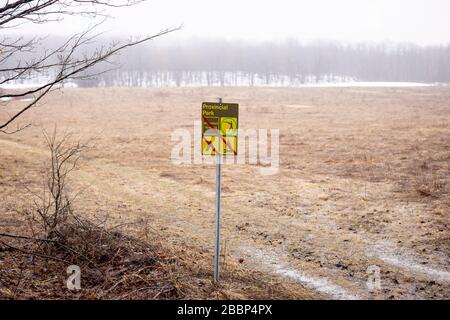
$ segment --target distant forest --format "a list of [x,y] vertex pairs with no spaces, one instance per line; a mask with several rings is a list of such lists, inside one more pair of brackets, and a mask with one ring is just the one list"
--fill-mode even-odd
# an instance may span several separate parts
[[[388,43],[370,44],[366,43],[354,44],[340,44],[328,42],[304,43],[294,40],[275,43],[248,43],[239,41],[209,40],[184,40],[178,43],[163,41],[157,41],[125,51],[116,60],[117,65],[104,64],[95,70],[100,74],[88,80],[76,81],[79,86],[256,86],[293,86],[305,84],[326,82],[365,81],[436,83],[450,83],[450,45],[440,46],[420,46],[409,44],[396,44]],[[105,45],[113,40],[102,39]],[[107,69],[113,69],[108,72],[102,72]],[[85,50],[94,50],[89,47]]]

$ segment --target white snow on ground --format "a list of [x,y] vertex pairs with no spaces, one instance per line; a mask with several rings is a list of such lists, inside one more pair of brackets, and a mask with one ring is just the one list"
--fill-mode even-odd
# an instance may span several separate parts
[[[0,89],[19,90],[35,88],[38,88],[43,86],[47,84],[45,83],[31,82],[28,82],[24,83],[8,83],[2,84],[0,85]],[[74,83],[70,83],[58,84],[53,87],[59,88],[61,87],[68,88],[74,88],[78,87],[78,85]]]
[[277,256],[273,253],[263,252],[265,251],[255,248],[242,248],[245,253],[253,258],[263,265],[266,268],[270,269],[271,272],[278,275],[289,278],[302,284],[309,288],[330,296],[334,299],[345,300],[358,300],[362,298],[352,293],[340,286],[333,283],[326,278],[314,276],[310,276],[301,271],[289,267],[283,264]]
[[391,248],[389,244],[381,243],[372,246],[366,251],[367,256],[375,257],[390,265],[400,268],[413,273],[418,274],[424,275],[438,282],[450,283],[450,272],[442,270],[425,265],[418,262],[418,258],[409,253],[403,252],[400,253]]
[[24,89],[37,88],[42,86],[46,84],[38,83],[6,83],[8,84],[4,84],[0,85],[0,88],[3,89],[17,90]]
[[[361,82],[343,79],[342,81],[308,81],[304,83],[290,83],[286,80],[274,81],[267,84],[262,81],[256,81],[254,84],[255,87],[274,87],[313,88],[346,88],[357,87],[380,88],[396,88],[419,87],[439,86],[444,84],[430,84],[410,82]],[[36,88],[45,85],[45,79],[40,79],[33,81],[31,80],[24,83],[6,83],[0,85],[0,89],[23,89]],[[176,83],[171,81],[158,84],[142,83],[141,87],[177,87]],[[236,86],[249,87],[249,80],[243,78],[236,82],[230,81],[226,81],[224,86]],[[181,82],[181,86],[192,87],[204,87],[208,86],[208,82],[205,80],[199,80],[201,81],[186,83]],[[78,87],[77,83],[70,82],[57,85],[55,87],[74,88]],[[127,81],[117,81],[116,86],[127,86]],[[221,86],[217,83],[213,83],[212,86]],[[104,87],[104,84],[100,83],[99,87]]]
[[284,107],[299,109],[305,109],[314,108],[314,106],[308,105],[287,105]]
[[382,88],[417,87],[422,87],[435,86],[432,84],[419,83],[409,82],[341,82],[339,83],[314,83],[297,86],[300,87],[320,87],[318,88],[325,87],[323,88],[330,87],[365,87]]

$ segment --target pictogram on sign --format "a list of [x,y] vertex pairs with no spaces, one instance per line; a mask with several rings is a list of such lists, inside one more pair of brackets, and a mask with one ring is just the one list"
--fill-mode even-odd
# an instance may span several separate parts
[[204,102],[202,105],[202,155],[215,155],[219,153],[223,155],[237,155],[238,112],[238,104]]

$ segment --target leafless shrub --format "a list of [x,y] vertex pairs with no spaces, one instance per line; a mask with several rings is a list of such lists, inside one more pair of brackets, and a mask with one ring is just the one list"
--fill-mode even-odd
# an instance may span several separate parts
[[44,235],[46,239],[52,239],[60,235],[59,230],[61,225],[65,223],[70,215],[73,214],[72,207],[72,202],[73,198],[70,194],[67,181],[69,174],[76,169],[82,151],[86,149],[88,145],[78,142],[73,144],[70,140],[71,134],[66,134],[59,139],[55,128],[52,134],[44,133],[46,144],[50,153],[50,157],[45,176],[42,190],[39,192],[32,192],[34,205],[29,215],[32,222],[30,225],[33,226],[33,233],[36,234],[36,226],[39,230],[37,232]]

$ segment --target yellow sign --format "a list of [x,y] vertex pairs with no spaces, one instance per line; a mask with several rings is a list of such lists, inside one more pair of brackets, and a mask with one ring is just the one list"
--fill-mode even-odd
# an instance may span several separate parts
[[223,155],[237,155],[238,110],[238,104],[218,103],[204,102],[202,105],[202,155],[215,155],[219,153]]

